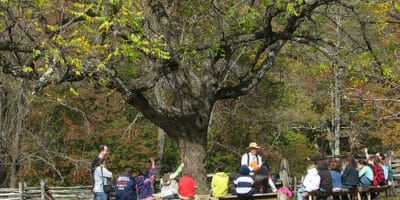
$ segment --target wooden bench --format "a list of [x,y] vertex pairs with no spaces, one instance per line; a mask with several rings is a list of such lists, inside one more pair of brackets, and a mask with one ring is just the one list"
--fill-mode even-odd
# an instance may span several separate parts
[[[288,198],[286,194],[277,192],[271,192],[273,193],[269,193],[255,194],[250,197],[246,197],[246,199],[254,199],[269,200],[273,200],[271,199],[278,200],[287,200]],[[218,199],[223,200],[233,200],[242,199],[235,195],[229,195]]]
[[325,192],[317,191],[301,193],[303,197],[308,197],[309,200],[312,200],[314,196],[315,197],[324,197],[335,196],[350,195],[351,199],[355,199],[357,197],[358,200],[361,200],[361,197],[362,193],[366,193],[368,200],[371,200],[371,193],[376,192],[385,192],[385,196],[387,197],[387,191],[390,187],[389,185],[385,185],[383,186],[367,186],[359,187],[356,189],[351,190],[345,189],[340,190],[342,191],[330,192]]
[[358,197],[358,190],[356,189],[351,190],[345,189],[341,189],[343,190],[332,192],[323,192],[319,191],[307,192],[302,193],[303,198],[304,197],[308,197],[309,200],[312,200],[314,196],[315,197],[324,197],[335,196],[350,195],[351,197],[349,198],[354,199],[357,197]]
[[361,200],[361,193],[365,192],[368,200],[371,200],[371,193],[376,192],[385,192],[386,199],[388,196],[387,191],[390,187],[390,185],[385,185],[383,186],[367,186],[359,187],[358,190],[358,200]]

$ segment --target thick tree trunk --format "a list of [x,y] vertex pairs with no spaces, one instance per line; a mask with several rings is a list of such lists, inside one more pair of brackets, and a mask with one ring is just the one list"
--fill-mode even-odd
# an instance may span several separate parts
[[179,145],[182,151],[182,153],[186,158],[186,166],[192,171],[193,177],[196,182],[197,186],[196,194],[209,194],[209,189],[207,186],[206,177],[207,179],[207,173],[206,169],[207,161],[206,155],[207,155],[207,140],[206,134],[200,134],[206,137],[204,138],[196,138],[195,140],[189,137],[185,138],[179,138]]

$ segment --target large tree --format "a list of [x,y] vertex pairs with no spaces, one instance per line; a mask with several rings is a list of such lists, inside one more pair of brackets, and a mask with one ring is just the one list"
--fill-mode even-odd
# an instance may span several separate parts
[[[47,85],[86,80],[94,81],[99,85],[119,92],[127,104],[133,105],[148,119],[161,128],[178,144],[188,161],[187,166],[192,169],[202,192],[206,191],[206,157],[208,128],[212,111],[216,101],[242,96],[254,88],[272,65],[285,44],[291,40],[315,46],[326,46],[334,45],[319,34],[315,34],[302,27],[302,23],[314,24],[313,15],[321,15],[331,6],[342,6],[349,12],[357,13],[353,10],[364,2],[355,1],[351,2],[336,0],[287,0],[241,1],[237,0],[217,1],[175,1],[145,0],[139,1],[117,0],[75,3],[70,0],[42,0],[38,1],[0,0],[0,65],[4,73],[36,81],[32,88],[37,92]],[[156,98],[154,92],[155,87],[163,90],[163,100]],[[72,87],[70,92],[77,92]]]

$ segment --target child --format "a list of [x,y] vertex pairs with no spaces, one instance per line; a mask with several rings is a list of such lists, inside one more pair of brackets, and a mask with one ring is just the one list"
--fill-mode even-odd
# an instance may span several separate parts
[[139,172],[139,176],[136,177],[136,181],[137,185],[138,197],[139,200],[154,200],[155,198],[153,195],[152,187],[151,184],[155,174],[156,170],[154,158],[151,157],[150,159],[152,165],[149,174],[146,168],[142,168]]
[[183,176],[180,180],[178,184],[178,190],[180,199],[194,199],[195,192],[196,186],[197,188],[195,181],[192,177],[192,173],[188,168],[184,168],[186,169],[183,169]]
[[385,180],[384,171],[380,164],[379,163],[378,158],[374,158],[370,157],[368,160],[368,163],[371,167],[372,165],[373,174],[373,178],[372,185],[375,186],[380,186],[385,185]]
[[135,179],[132,175],[132,170],[131,168],[127,168],[124,173],[119,176],[115,184],[115,194],[116,200],[121,200],[136,199],[137,194],[136,193],[136,183]]
[[341,177],[341,168],[340,164],[338,160],[332,160],[330,163],[330,170],[329,170],[331,175],[332,181],[332,185],[333,189],[332,190],[333,192],[337,192],[341,191],[342,186]]
[[250,170],[247,165],[241,165],[240,169],[240,173],[239,176],[236,177],[234,181],[235,189],[235,193],[238,197],[243,198],[245,198],[253,195],[254,191],[253,187],[254,183],[254,181],[253,177],[249,175],[250,171]]
[[373,178],[373,173],[372,169],[367,163],[365,160],[359,160],[357,163],[357,167],[359,170],[358,176],[360,181],[360,184],[363,186],[369,186],[372,184]]
[[222,163],[217,166],[217,170],[218,172],[213,176],[211,184],[212,188],[212,195],[216,197],[222,197],[226,196],[228,192],[229,176],[224,172],[225,166],[226,165],[222,164]]
[[328,169],[329,163],[326,160],[318,162],[317,171],[318,169],[318,174],[320,177],[320,191],[323,192],[331,192],[332,190],[332,178],[330,173]]
[[182,162],[179,167],[178,167],[174,173],[166,173],[161,180],[161,198],[164,199],[179,199],[178,190],[178,185],[176,181],[176,177],[180,174],[184,166],[184,162]]
[[316,165],[312,164],[310,165],[309,165],[307,169],[307,173],[302,184],[303,186],[298,190],[298,194],[297,196],[298,200],[302,200],[303,198],[301,193],[314,191],[319,189],[321,179],[316,168]]
[[[342,184],[342,188],[345,189],[352,190],[356,188],[359,182],[358,173],[358,172],[355,165],[355,161],[353,157],[352,156],[348,156],[346,159],[346,166],[342,174],[341,178]],[[342,198],[342,200],[349,200],[348,195],[345,195],[345,194],[341,196]]]
[[258,193],[260,192],[261,193],[276,192],[277,190],[272,180],[268,166],[264,163],[257,171],[254,176],[254,184],[255,192]]

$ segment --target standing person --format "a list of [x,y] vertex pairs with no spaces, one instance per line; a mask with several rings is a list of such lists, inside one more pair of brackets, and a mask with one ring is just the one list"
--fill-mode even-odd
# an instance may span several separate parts
[[116,200],[135,200],[137,199],[136,194],[136,183],[135,179],[132,175],[132,170],[131,168],[127,168],[124,173],[119,176],[115,184],[115,194]]
[[240,170],[239,168],[240,174],[235,178],[234,182],[235,188],[235,194],[240,198],[245,199],[253,195],[255,191],[254,190],[253,188],[254,184],[254,180],[252,176],[248,174],[250,173],[250,171],[248,166],[246,165],[241,165]]
[[[348,156],[345,161],[346,165],[341,177],[342,184],[342,188],[345,189],[352,190],[356,188],[359,182],[358,171],[356,168],[355,164],[355,160],[354,157],[350,156]],[[348,195],[342,195],[342,200],[349,200]]]
[[229,176],[224,172],[225,168],[225,165],[221,163],[217,166],[217,172],[213,177],[211,183],[212,191],[212,195],[216,197],[223,197],[227,195],[228,193]]
[[195,181],[192,177],[192,173],[189,168],[184,168],[183,171],[183,176],[180,180],[178,184],[178,188],[179,196],[180,199],[194,199],[195,191],[195,190],[197,187]]
[[164,199],[179,199],[178,190],[178,185],[176,181],[176,176],[177,178],[180,174],[184,166],[185,158],[184,158],[182,162],[176,170],[175,172],[171,173],[169,172],[165,174],[164,175],[160,182],[161,186],[161,198]]
[[263,164],[261,156],[260,157],[257,153],[257,151],[260,147],[255,142],[251,142],[249,145],[249,152],[242,155],[241,161],[241,165],[247,165],[250,171],[250,175],[254,175],[254,174],[262,165]]
[[151,166],[150,171],[149,173],[147,168],[142,168],[139,172],[139,176],[138,176],[135,178],[136,182],[136,187],[138,194],[139,200],[155,200],[155,198],[153,195],[152,185],[151,185],[156,173],[155,161],[153,157],[150,158],[151,162]]
[[106,191],[104,191],[105,186],[107,185],[111,185],[112,173],[105,167],[106,165],[106,160],[103,158],[98,161],[98,166],[94,171],[94,181],[95,181],[93,190],[94,192],[94,200],[110,200],[110,193]]
[[94,186],[94,174],[95,170],[98,166],[98,164],[101,159],[105,159],[108,154],[109,154],[109,150],[107,146],[105,145],[100,145],[98,149],[99,153],[97,157],[92,161],[91,166],[91,174],[92,186]]
[[320,181],[321,179],[319,175],[315,164],[312,164],[307,167],[307,173],[302,183],[302,187],[298,190],[297,199],[299,200],[303,200],[303,198],[302,193],[314,191],[319,190],[320,185]]

